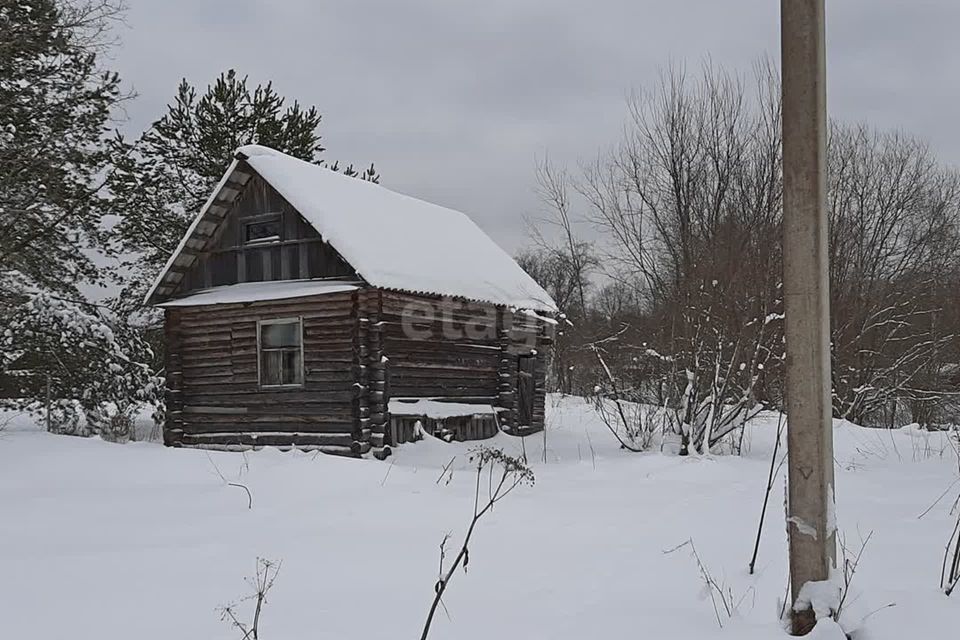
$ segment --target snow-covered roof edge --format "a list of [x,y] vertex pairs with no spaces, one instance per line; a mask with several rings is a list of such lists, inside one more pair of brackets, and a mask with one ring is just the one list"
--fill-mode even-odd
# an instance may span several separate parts
[[222,177],[196,216],[175,250],[155,279],[143,300],[144,304],[150,304],[150,300],[185,247],[208,210],[219,194],[237,166],[239,159],[236,155]]
[[239,283],[209,288],[191,292],[185,296],[159,303],[155,306],[167,308],[255,302],[317,296],[358,290],[358,283],[340,280],[300,279],[298,280],[277,280]]
[[[178,260],[179,256],[196,248],[190,241],[213,204],[220,206],[239,195],[222,197],[225,188],[234,189],[229,180],[242,161],[243,177],[255,172],[291,204],[344,258],[362,279],[376,288],[430,296],[442,296],[550,313],[558,311],[555,302],[529,275],[466,214],[335,173],[321,174],[313,172],[329,170],[259,145],[248,145],[239,148],[232,163],[195,218],[145,297],[146,304],[154,303],[157,296],[169,297],[180,281],[173,272],[189,265],[190,259]],[[353,218],[369,223],[361,229],[380,228],[384,209],[409,210],[422,229],[432,228],[431,221],[441,228],[439,238],[462,237],[467,259],[459,260],[460,254],[444,264],[417,261],[416,255],[430,253],[443,242],[424,245],[423,240],[403,256],[376,255],[374,260],[363,244],[356,224],[350,225]],[[403,234],[394,229],[381,231],[380,243],[404,247]],[[492,269],[478,268],[477,264],[491,265]]]

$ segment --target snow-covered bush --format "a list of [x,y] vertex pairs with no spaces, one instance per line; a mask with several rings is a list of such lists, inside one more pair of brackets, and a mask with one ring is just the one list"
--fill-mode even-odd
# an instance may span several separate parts
[[623,398],[611,372],[607,385],[596,385],[590,399],[601,420],[623,448],[636,452],[650,450],[659,436],[662,442],[664,434],[671,431],[673,413],[665,408],[643,403],[636,393],[627,393],[632,400]]
[[115,323],[108,314],[94,306],[66,300],[48,293],[32,294],[25,302],[11,309],[8,323],[0,339],[0,369],[8,378],[17,382],[16,399],[6,402],[43,414],[51,431],[76,435],[100,435],[106,439],[123,441],[129,438],[133,414],[143,402],[161,409],[162,379],[151,369],[152,351],[136,328]]
[[715,281],[701,288],[672,323],[670,333],[663,337],[664,344],[629,345],[618,335],[598,341],[592,345],[602,375],[593,393],[598,411],[626,448],[641,451],[649,447],[656,433],[673,436],[680,441],[680,454],[685,455],[692,449],[709,454],[719,443],[733,453],[740,453],[745,425],[763,406],[761,400],[776,405],[782,397],[779,374],[783,362],[782,315],[769,310],[766,304],[744,301],[743,310],[748,319],[739,323],[729,317],[729,305],[724,303],[721,284]]

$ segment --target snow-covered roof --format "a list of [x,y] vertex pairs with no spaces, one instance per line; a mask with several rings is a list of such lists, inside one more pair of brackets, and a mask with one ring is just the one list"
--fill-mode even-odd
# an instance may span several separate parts
[[[380,288],[456,297],[548,312],[557,311],[555,302],[519,265],[465,214],[389,190],[380,185],[349,177],[262,146],[250,145],[238,148],[237,157],[243,160],[285,198],[354,269],[369,284]],[[148,300],[163,279],[163,273],[148,295]],[[176,254],[167,265],[176,265]],[[225,188],[226,176],[217,189]],[[227,175],[237,166],[234,161]]]
[[158,304],[159,307],[173,307],[202,306],[304,297],[357,290],[356,283],[325,280],[293,280],[289,281],[273,281],[241,283],[216,287],[199,291],[186,296]]

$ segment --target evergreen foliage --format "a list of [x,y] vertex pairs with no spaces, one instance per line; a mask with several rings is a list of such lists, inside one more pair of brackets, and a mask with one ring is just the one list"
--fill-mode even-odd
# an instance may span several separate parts
[[153,356],[151,349],[138,333],[91,305],[72,302],[48,293],[37,293],[15,308],[0,338],[0,368],[16,385],[16,400],[6,402],[22,409],[49,413],[50,430],[73,435],[99,435],[112,439],[125,439],[129,437],[134,412],[140,403],[161,404],[162,381],[148,365]]
[[115,146],[110,137],[111,113],[121,97],[117,73],[100,70],[96,57],[97,39],[117,8],[107,3],[68,4],[54,0],[0,0],[0,284],[6,300],[16,283],[64,292],[74,291],[78,281],[97,279],[97,269],[81,249],[97,242],[106,180]]
[[[296,100],[291,105],[273,89],[272,83],[250,87],[247,79],[230,70],[221,75],[202,95],[186,79],[182,80],[166,113],[147,130],[134,145],[134,152],[122,160],[111,180],[110,187],[115,197],[114,210],[121,218],[111,233],[115,249],[135,257],[130,261],[133,271],[126,290],[129,306],[137,308],[144,292],[168,259],[228,165],[238,147],[249,144],[264,145],[313,163],[327,165],[320,157],[324,150],[318,129],[322,118],[316,107],[303,108]],[[350,165],[342,170],[345,174],[376,182],[380,178],[372,166],[360,173]],[[335,162],[330,168],[337,171],[341,168]]]
[[149,364],[154,356],[135,326],[116,322],[114,315],[82,301],[77,285],[102,279],[90,255],[102,245],[102,221],[109,195],[108,185],[116,162],[129,149],[112,131],[114,109],[122,99],[118,74],[101,69],[97,59],[112,20],[122,15],[122,4],[108,0],[0,0],[0,327],[0,391],[17,399],[3,401],[23,409],[47,412],[51,429],[63,432],[126,438],[135,406],[144,401],[158,404],[161,382]]

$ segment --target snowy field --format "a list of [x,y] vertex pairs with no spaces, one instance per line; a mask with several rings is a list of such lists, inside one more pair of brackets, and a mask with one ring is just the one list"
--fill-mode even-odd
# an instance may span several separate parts
[[[245,454],[167,449],[153,443],[110,444],[97,440],[47,435],[24,416],[0,415],[0,564],[0,637],[21,640],[96,638],[103,640],[239,639],[239,633],[221,620],[217,608],[247,596],[257,556],[283,562],[261,622],[261,640],[419,638],[436,579],[439,543],[445,534],[462,535],[472,513],[473,477],[466,469],[466,446],[431,441],[405,445],[387,462],[268,450]],[[749,450],[742,458],[719,455],[708,458],[626,453],[619,448],[582,398],[550,398],[545,458],[540,434],[524,441],[537,481],[512,493],[477,527],[467,571],[453,578],[430,637],[436,639],[726,638],[751,639],[786,637],[777,619],[786,584],[786,539],[783,521],[783,478],[776,482],[755,575],[747,574],[776,426],[774,417],[755,421],[748,434]],[[938,589],[943,547],[956,519],[949,512],[959,490],[957,456],[943,434],[878,431],[837,423],[835,430],[839,529],[855,552],[871,531],[841,623],[859,640],[959,637],[960,594],[948,599]],[[688,545],[666,554],[690,538],[710,575],[732,592],[737,610],[718,620]],[[500,435],[487,443],[518,451],[521,441]],[[843,638],[837,629],[823,624],[812,637]],[[252,509],[243,490],[224,481],[244,483],[252,492]],[[247,615],[252,602],[240,603],[240,615]]]

